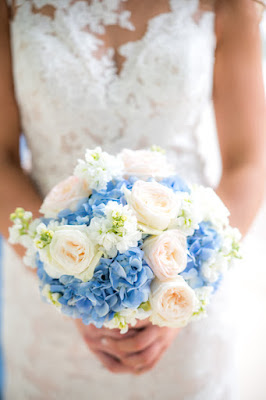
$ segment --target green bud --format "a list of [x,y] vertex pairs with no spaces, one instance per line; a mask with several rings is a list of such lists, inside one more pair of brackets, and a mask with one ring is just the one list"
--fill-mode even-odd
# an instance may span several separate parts
[[95,152],[96,153],[92,153],[91,155],[94,160],[97,161],[101,158],[100,157],[99,153]]
[[147,312],[151,310],[151,306],[149,301],[143,303],[138,307],[140,308]]
[[152,145],[150,149],[152,152],[158,152],[164,154],[166,154],[166,151],[162,148],[160,146]]

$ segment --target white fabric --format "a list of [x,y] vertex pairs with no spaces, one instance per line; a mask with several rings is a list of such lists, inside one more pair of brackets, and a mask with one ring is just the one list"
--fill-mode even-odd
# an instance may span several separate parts
[[[114,50],[110,48],[97,58],[96,54],[102,44],[100,37],[107,25],[115,24],[130,30],[134,29],[128,13],[119,11],[120,0],[84,1],[51,0],[19,1],[15,17],[12,23],[12,40],[15,87],[25,132],[32,152],[33,169],[32,177],[43,195],[56,183],[71,173],[77,158],[82,156],[85,148],[100,145],[106,150],[115,153],[124,147],[139,148],[156,144],[165,148],[176,165],[178,172],[193,181],[215,185],[219,178],[218,151],[211,97],[215,42],[213,13],[206,13],[196,23],[194,15],[198,7],[198,0],[170,0],[171,11],[152,18],[143,39],[120,46],[119,52],[126,57],[119,75],[114,60]],[[6,400],[74,399],[101,398],[130,400],[137,399],[213,400],[236,399],[233,389],[234,384],[232,338],[225,285],[217,294],[209,311],[209,318],[192,324],[182,331],[156,368],[143,376],[116,376],[106,371],[89,351],[79,335],[72,321],[56,313],[52,307],[41,302],[35,277],[25,270],[10,250],[6,248],[4,337],[7,368]],[[53,18],[33,12],[33,5],[37,10],[48,4],[56,8]]]

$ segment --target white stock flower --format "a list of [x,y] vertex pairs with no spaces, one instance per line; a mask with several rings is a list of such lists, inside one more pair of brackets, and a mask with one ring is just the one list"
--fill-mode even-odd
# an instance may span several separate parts
[[194,290],[196,297],[196,302],[192,319],[195,320],[201,319],[203,317],[207,316],[206,308],[210,302],[210,299],[213,292],[213,287],[209,286],[202,286],[204,287],[197,288]]
[[23,260],[24,264],[32,268],[36,268],[36,253],[37,251],[34,245],[34,240],[36,233],[36,228],[41,223],[39,219],[32,220],[32,212],[26,212],[22,209],[17,209],[15,213],[13,213],[11,218],[13,222],[13,226],[9,228],[9,243],[14,244],[19,244],[25,248],[26,250]]
[[118,155],[122,160],[124,164],[124,172],[125,176],[135,176],[144,180],[150,177],[157,178],[161,178],[173,175],[175,171],[173,166],[167,162],[167,158],[162,152],[146,150],[136,150],[136,151],[125,149]]
[[178,196],[181,202],[180,209],[179,213],[176,220],[171,224],[170,228],[177,228],[183,232],[187,237],[193,234],[195,230],[199,228],[199,224],[201,221],[201,213],[198,205],[192,195],[186,192],[178,192]]
[[151,288],[150,299],[149,299],[152,309],[151,322],[162,327],[165,326],[175,328],[183,327],[187,325],[193,314],[196,302],[196,296],[194,291],[185,281],[180,275],[174,280],[162,282],[156,279],[152,283]]
[[119,158],[102,151],[100,147],[97,147],[93,150],[87,149],[85,155],[85,160],[79,160],[74,172],[74,175],[80,178],[81,180],[86,182],[88,188],[91,189],[101,190],[106,188],[106,184],[113,179],[121,177],[123,174],[123,163]]
[[141,237],[141,233],[138,229],[137,220],[128,206],[124,206],[110,200],[105,207],[105,215],[102,217],[94,217],[91,222],[88,228],[91,237],[94,242],[101,246],[108,257],[112,257],[116,256],[117,252],[124,253],[131,247],[136,247]]
[[228,225],[225,229],[219,232],[222,240],[222,245],[218,252],[210,259],[204,262],[201,267],[201,273],[205,280],[211,283],[215,282],[219,279],[220,275],[226,273],[231,266],[234,260],[242,258],[240,241],[241,237],[239,230]]
[[162,281],[173,279],[186,268],[187,262],[187,243],[186,238],[179,230],[168,230],[157,236],[152,236],[145,240],[142,248],[144,252],[144,258],[153,271],[157,278]]
[[75,211],[77,205],[80,200],[85,197],[90,196],[91,192],[87,185],[80,179],[76,176],[71,176],[66,179],[55,186],[48,194],[45,198],[41,207],[40,212],[47,218],[55,218],[60,211],[67,208],[73,211]]
[[102,253],[98,252],[88,233],[86,226],[74,226],[67,225],[63,226],[59,226],[51,236],[48,235],[48,241],[44,240],[45,245],[38,247],[41,261],[44,263],[44,268],[49,276],[53,278],[58,278],[63,275],[71,275],[84,281],[88,281],[92,278],[95,268],[98,263]]
[[147,311],[140,307],[141,308],[135,309],[124,309],[118,313],[116,313],[113,319],[105,323],[104,322],[104,327],[111,329],[120,329],[120,333],[122,334],[127,333],[129,326],[134,326],[137,324],[138,320],[143,320],[148,319],[151,315],[151,309],[147,310]]
[[32,222],[32,213],[24,210],[23,208],[17,208],[14,213],[10,214],[10,218],[13,223],[12,227],[9,228],[9,238],[8,240],[10,244],[19,244],[24,245],[23,240],[27,239],[29,234],[29,229],[30,225]]
[[230,267],[234,259],[241,259],[242,257],[242,251],[240,242],[241,240],[241,235],[240,231],[236,228],[232,228],[231,226],[227,226],[221,234],[222,238],[223,238],[222,242],[222,246],[220,251],[227,260]]
[[210,283],[214,283],[215,282],[219,279],[220,275],[225,273],[228,269],[228,262],[221,252],[219,252],[216,254],[208,260],[203,263],[201,267],[201,273],[205,280]]
[[36,254],[37,252],[35,247],[32,241],[31,246],[29,246],[26,250],[25,254],[23,257],[23,261],[25,265],[32,268],[36,268]]
[[43,288],[41,292],[41,295],[46,299],[48,303],[52,304],[60,311],[62,306],[58,301],[58,299],[62,296],[58,293],[52,293],[50,290],[50,285],[48,284],[46,284]]
[[219,230],[222,229],[229,224],[229,218],[230,213],[222,201],[219,197],[214,191],[213,189],[204,187],[199,185],[193,185],[191,193],[193,200],[197,206],[201,217],[201,221],[209,221],[213,226]]
[[135,182],[131,191],[124,189],[126,200],[136,216],[140,227],[144,233],[157,234],[168,228],[171,223],[176,219],[180,209],[180,201],[175,193],[170,189],[156,182],[145,182],[140,180]]

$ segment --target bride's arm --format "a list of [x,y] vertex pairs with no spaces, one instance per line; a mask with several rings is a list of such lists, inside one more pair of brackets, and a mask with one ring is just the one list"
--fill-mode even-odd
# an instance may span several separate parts
[[231,224],[238,227],[242,233],[246,233],[256,213],[263,198],[263,194],[266,181],[266,119],[265,98],[262,71],[261,41],[259,27],[259,20],[255,3],[250,0],[218,0],[216,8],[216,23],[217,45],[214,78],[214,88],[213,92],[218,132],[222,157],[223,167],[222,179],[216,190],[231,211]]
[[[12,74],[10,45],[9,36],[9,28],[8,11],[4,0],[0,0],[0,184],[0,231],[6,238],[8,235],[8,226],[10,226],[9,215],[15,209],[18,204],[25,208],[25,209],[32,210],[36,217],[42,200],[29,179],[24,173],[20,166],[19,157],[19,146],[20,124],[19,113],[14,94]],[[24,254],[22,248],[15,248],[20,254]]]

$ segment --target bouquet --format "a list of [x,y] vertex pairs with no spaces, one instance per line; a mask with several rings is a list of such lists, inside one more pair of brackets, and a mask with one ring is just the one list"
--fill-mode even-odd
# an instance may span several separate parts
[[86,151],[85,160],[78,160],[74,174],[54,187],[44,200],[40,210],[44,217],[33,220],[31,212],[19,208],[11,215],[10,242],[23,245],[26,249],[24,263],[37,269],[42,297],[66,315],[82,319],[85,324],[93,324],[97,327],[117,328],[124,333],[139,320],[146,319],[159,326],[184,327],[193,320],[205,316],[212,295],[217,289],[225,273],[236,258],[240,258],[240,232],[229,225],[229,211],[211,188],[185,182],[177,175],[160,148],[134,151],[126,149],[115,157],[98,148]]

